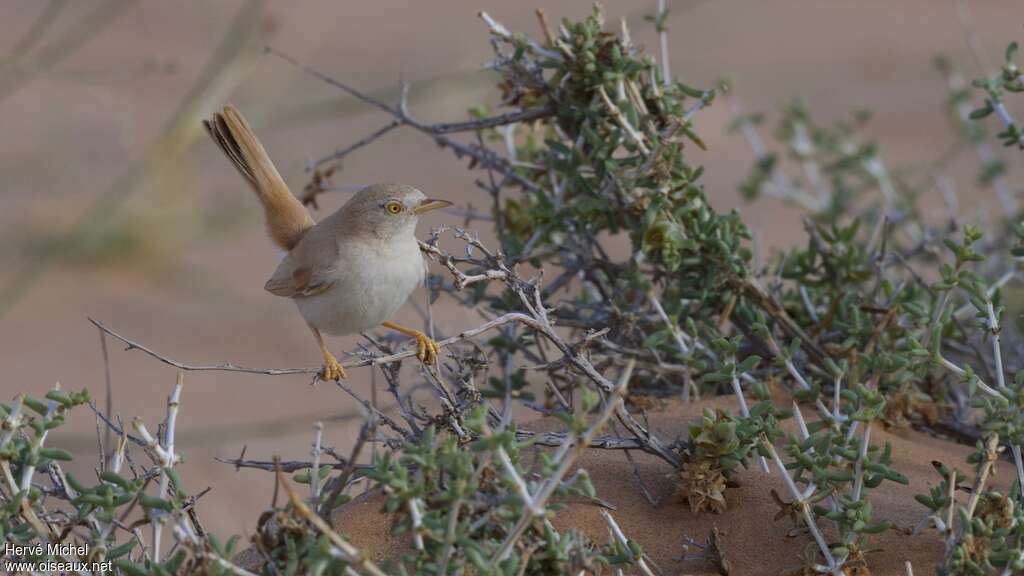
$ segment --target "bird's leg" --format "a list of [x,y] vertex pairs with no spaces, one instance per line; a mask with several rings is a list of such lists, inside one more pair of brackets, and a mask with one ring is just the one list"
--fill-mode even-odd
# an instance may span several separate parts
[[382,326],[412,337],[416,339],[417,345],[417,358],[426,364],[436,364],[439,353],[439,347],[436,341],[435,341],[421,331],[403,326],[393,322],[385,321]]
[[347,374],[342,366],[328,349],[320,332],[317,328],[310,326],[312,332],[317,341],[319,347],[324,359],[324,363],[320,375],[321,379],[325,381],[337,381],[343,379],[347,379]]

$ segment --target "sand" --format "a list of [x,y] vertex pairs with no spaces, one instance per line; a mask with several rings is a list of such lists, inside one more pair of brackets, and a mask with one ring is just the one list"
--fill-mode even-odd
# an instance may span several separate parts
[[[775,518],[780,509],[771,494],[772,488],[789,501],[778,473],[764,474],[756,463],[738,475],[738,486],[726,490],[727,510],[723,513],[691,513],[687,505],[676,501],[670,466],[651,456],[633,453],[639,475],[659,505],[653,507],[641,492],[632,466],[621,451],[589,450],[578,463],[589,471],[598,496],[616,507],[612,514],[628,537],[638,542],[665,574],[720,574],[714,563],[695,558],[701,551],[691,543],[704,544],[714,529],[718,532],[718,547],[731,569],[731,575],[774,576],[800,570],[803,550],[812,545],[810,537],[790,517]],[[867,558],[871,575],[903,575],[904,562],[909,560],[919,574],[931,573],[944,552],[937,533],[929,526],[913,536],[909,533],[926,518],[927,510],[912,498],[939,481],[931,463],[934,459],[967,470],[965,459],[971,448],[907,429],[884,430],[878,425],[872,432],[873,443],[892,442],[894,467],[911,480],[907,486],[886,482],[868,494],[877,518],[891,521],[897,528],[872,537]],[[389,536],[390,519],[380,512],[384,497],[372,491],[341,508],[334,519],[335,527],[376,560],[396,557],[407,543]],[[699,416],[704,407],[735,408],[731,396],[687,404],[672,401],[662,409],[648,413],[652,429],[667,441],[686,435],[686,424]],[[571,503],[552,520],[559,529],[578,528],[598,542],[607,542],[607,528],[595,504]],[[560,423],[548,417],[524,427],[529,430],[544,431],[560,430]],[[996,485],[1007,486],[1010,472],[1007,463],[996,463]],[[689,559],[683,560],[686,543],[690,543]],[[834,538],[823,521],[827,538]]]

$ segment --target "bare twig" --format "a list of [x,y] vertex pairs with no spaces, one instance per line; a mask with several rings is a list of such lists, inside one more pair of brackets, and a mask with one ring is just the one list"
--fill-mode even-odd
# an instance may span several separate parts
[[447,134],[471,132],[550,117],[554,115],[554,107],[542,107],[511,112],[491,117],[462,122],[427,124],[414,119],[406,109],[404,91],[402,101],[397,105],[388,104],[300,62],[285,53],[268,46],[266,51],[311,75],[341,90],[368,105],[390,114],[399,125],[412,127],[418,131],[432,137],[437,144],[450,149],[459,157],[468,156],[474,159],[482,167],[493,169],[520,185],[530,189],[535,189],[536,185],[514,172],[507,159],[502,158],[489,149],[456,141],[446,137]]
[[[185,371],[216,371],[239,372],[268,375],[317,374],[321,367],[293,368],[261,368],[240,366],[232,363],[206,364],[193,364],[177,361],[153,350],[116,332],[98,320],[88,318],[91,322],[103,331],[124,343],[127,350],[139,350],[164,363]],[[439,347],[447,347],[511,322],[518,322],[528,325],[537,324],[531,317],[520,313],[509,313],[474,328],[438,342]],[[346,368],[388,364],[416,356],[416,349],[387,355],[346,361],[341,364]]]
[[[102,329],[98,329],[100,341],[102,358],[104,365],[105,401],[105,415],[109,418],[112,413],[113,399],[112,381],[110,364],[106,337],[106,333]],[[103,439],[103,446],[110,446],[110,428],[105,428]],[[107,454],[101,454],[102,458],[105,460]]]
[[[276,471],[276,466],[274,461],[268,461],[237,459],[233,459],[218,457],[213,457],[216,461],[234,466],[237,468],[245,468],[269,471]],[[309,461],[280,461],[280,467],[283,472],[288,473],[292,473],[300,470],[313,469],[313,462]],[[342,462],[326,462],[320,464],[321,468],[328,467],[334,470],[345,470],[349,469],[358,470],[367,470],[372,469],[372,465],[354,465],[346,460]]]

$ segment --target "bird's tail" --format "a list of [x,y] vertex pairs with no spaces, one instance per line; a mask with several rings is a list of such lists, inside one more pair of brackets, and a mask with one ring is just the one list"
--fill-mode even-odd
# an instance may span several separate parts
[[209,134],[241,174],[250,184],[263,205],[268,231],[275,244],[287,251],[291,250],[314,224],[309,212],[288,188],[263,147],[239,111],[228,104],[221,113],[215,113],[211,120],[204,120],[204,126]]

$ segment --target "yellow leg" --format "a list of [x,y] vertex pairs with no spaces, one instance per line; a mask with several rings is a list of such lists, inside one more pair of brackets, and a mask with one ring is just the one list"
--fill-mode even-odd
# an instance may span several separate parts
[[328,349],[319,330],[310,326],[324,359],[324,364],[320,374],[321,379],[325,381],[347,379],[347,374],[342,366]]
[[382,326],[412,337],[416,339],[417,345],[417,358],[426,364],[436,364],[440,349],[436,341],[435,341],[421,331],[403,326],[393,322],[385,321]]

